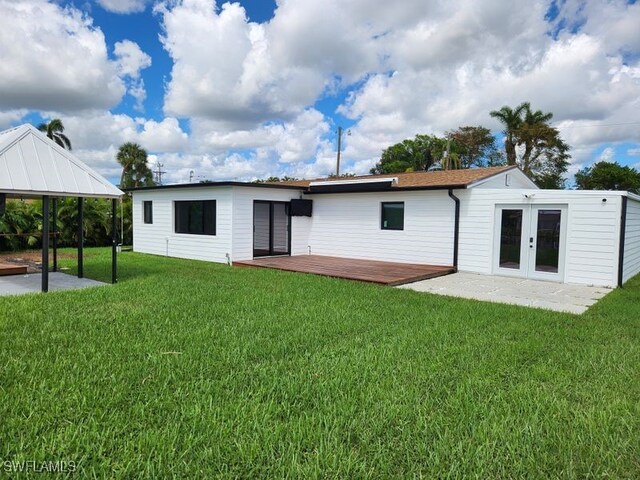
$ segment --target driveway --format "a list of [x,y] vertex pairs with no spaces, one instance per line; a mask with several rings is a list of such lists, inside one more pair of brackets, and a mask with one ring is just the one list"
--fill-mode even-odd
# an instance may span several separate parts
[[449,275],[402,285],[396,288],[405,288],[423,292],[500,303],[512,304],[578,314],[584,313],[588,308],[612,290],[608,288],[583,285],[557,283],[544,281],[459,272]]

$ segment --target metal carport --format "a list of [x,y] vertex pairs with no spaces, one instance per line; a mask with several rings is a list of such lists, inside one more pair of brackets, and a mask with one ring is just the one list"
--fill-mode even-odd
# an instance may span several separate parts
[[[117,227],[116,223],[117,201],[124,194],[106,179],[81,161],[70,152],[62,148],[30,124],[24,125],[0,132],[0,203],[4,204],[5,198],[42,198],[42,273],[41,290],[46,293],[49,288],[49,237],[51,232],[50,213],[54,216],[54,227],[57,211],[57,199],[63,197],[74,197],[78,199],[78,277],[83,278],[83,198],[103,198],[112,199],[112,284],[117,281]],[[53,236],[54,272],[57,268],[57,250],[56,235]]]

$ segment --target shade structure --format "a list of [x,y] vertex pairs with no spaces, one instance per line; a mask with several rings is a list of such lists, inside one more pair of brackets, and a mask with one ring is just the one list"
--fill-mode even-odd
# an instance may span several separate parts
[[124,193],[106,179],[72,154],[58,145],[30,124],[24,125],[0,132],[0,192],[11,196],[38,197],[45,195],[60,197],[65,196],[77,197],[120,198]]
[[[116,282],[116,259],[117,237],[115,230],[116,202],[124,193],[70,152],[60,146],[30,124],[24,125],[0,132],[0,197],[35,198],[42,198],[43,202],[42,277],[42,292],[48,291],[49,257],[50,207],[52,200],[56,212],[55,199],[59,197],[74,197],[78,199],[78,239],[78,269],[79,277],[83,277],[82,264],[82,239],[83,211],[82,206],[84,198],[106,198],[112,200],[112,262],[112,283]],[[54,241],[54,270],[57,265],[55,253],[56,243]]]

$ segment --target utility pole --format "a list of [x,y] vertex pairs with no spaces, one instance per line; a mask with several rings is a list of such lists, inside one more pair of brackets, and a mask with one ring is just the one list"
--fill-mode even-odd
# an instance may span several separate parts
[[190,170],[189,175],[189,183],[193,183],[192,182],[194,176],[194,172],[195,174],[194,170]]
[[343,130],[341,126],[339,126],[337,132],[338,135],[337,140],[337,160],[336,173],[336,177],[339,177],[340,173],[340,168],[341,146],[341,139]]
[[156,163],[157,170],[154,172],[156,176],[156,182],[158,185],[162,185],[162,175],[166,173],[167,172],[161,169],[165,166],[159,162]]
[[[336,177],[340,177],[340,171],[341,149],[341,139],[344,132],[343,128],[340,125],[337,130],[337,156],[336,173]],[[351,131],[347,129],[347,135],[351,135]]]

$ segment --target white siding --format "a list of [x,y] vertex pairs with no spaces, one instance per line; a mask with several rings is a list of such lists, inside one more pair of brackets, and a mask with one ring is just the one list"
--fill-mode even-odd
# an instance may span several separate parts
[[623,273],[623,283],[625,282],[640,272],[640,202],[629,197],[627,205],[624,258]]
[[[253,200],[280,201],[289,201],[300,197],[300,190],[291,189],[256,187],[233,187],[233,237],[232,260],[236,261],[253,259]],[[292,217],[291,250],[293,255],[307,253],[306,246],[310,219],[306,217]]]
[[[308,195],[313,201],[313,215],[308,238],[308,245],[312,254],[354,258],[440,265],[451,265],[453,253],[454,214],[455,204],[445,191],[418,191],[416,192],[329,194]],[[405,201],[404,231],[381,230],[381,205],[383,201]]]
[[478,189],[539,189],[520,169],[513,169],[496,175],[495,175],[486,180],[477,183],[471,188]]
[[[564,281],[568,283],[590,284],[615,287],[617,283],[618,246],[620,229],[619,216],[621,201],[620,194],[609,192],[595,193],[589,192],[542,190],[472,189],[454,192],[461,200],[461,216],[459,252],[459,270],[488,274],[493,273],[494,227],[496,205],[559,204],[567,205],[567,230]],[[524,193],[534,194],[533,200],[524,199]]]
[[[221,262],[227,262],[226,255],[231,253],[232,239],[232,192],[231,187],[196,187],[192,188],[172,188],[142,192],[133,192],[133,245],[134,251],[174,257]],[[173,203],[180,200],[216,200],[216,236],[202,235],[176,234],[174,224],[174,212]],[[142,202],[149,200],[153,202],[153,224],[144,224]]]

